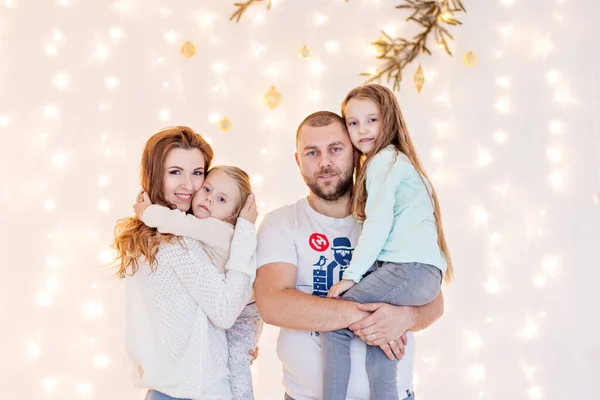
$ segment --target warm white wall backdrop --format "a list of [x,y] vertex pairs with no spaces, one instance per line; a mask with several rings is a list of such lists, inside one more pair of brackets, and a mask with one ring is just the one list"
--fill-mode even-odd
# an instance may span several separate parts
[[[238,25],[227,20],[234,10],[233,1],[88,0],[3,0],[0,5],[0,152],[1,265],[0,292],[0,397],[4,399],[142,399],[142,392],[132,387],[124,347],[124,285],[99,266],[107,259],[115,219],[129,214],[138,188],[138,166],[144,141],[162,126],[187,124],[210,139],[218,162],[238,165],[252,174],[262,214],[296,200],[307,193],[293,160],[295,127],[307,114],[322,109],[337,111],[345,92],[364,81],[358,74],[378,65],[369,44],[383,27],[392,34],[413,34],[415,26],[402,22],[406,14],[393,8],[401,1],[279,0],[268,13],[261,4],[250,10]],[[427,80],[420,96],[411,81],[417,65],[408,67],[399,98],[420,155],[439,192],[447,235],[456,266],[456,282],[445,289],[446,311],[443,319],[417,337],[416,386],[419,399],[518,399],[597,398],[600,363],[600,329],[595,292],[599,276],[600,209],[596,195],[600,192],[599,59],[597,48],[599,5],[593,0],[464,0],[469,14],[459,16],[465,26],[454,28],[453,59],[435,48],[434,56],[420,58]],[[268,326],[261,341],[261,355],[254,368],[257,399],[281,399],[280,368],[275,355],[276,329]],[[283,94],[283,103],[271,111],[262,98],[273,84]],[[180,46],[189,39],[196,47],[197,54],[188,60],[180,54]],[[477,54],[479,63],[469,69],[461,59],[468,50]],[[215,122],[226,115],[234,128],[223,134]],[[297,54],[305,43],[314,53],[309,61]]]

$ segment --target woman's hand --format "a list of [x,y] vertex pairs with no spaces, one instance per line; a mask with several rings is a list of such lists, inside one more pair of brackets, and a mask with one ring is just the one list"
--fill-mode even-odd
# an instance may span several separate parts
[[258,346],[253,350],[249,350],[249,352],[248,352],[252,357],[251,362],[250,360],[250,364],[251,366],[256,359],[257,359],[259,352],[259,348]]
[[138,220],[142,220],[142,216],[144,211],[148,206],[152,205],[148,194],[144,191],[138,195],[137,199],[137,203],[133,205],[133,208],[136,216]]
[[348,328],[368,344],[372,346],[379,346],[392,361],[394,358],[401,359],[404,354],[404,347],[406,344],[406,331],[412,327],[413,321],[413,316],[411,312],[411,307],[406,307],[394,306],[383,303],[372,303],[368,304],[357,304],[358,310],[372,312],[371,315],[353,324]]
[[239,217],[245,219],[254,224],[258,216],[258,214],[255,197],[253,193],[248,196],[246,203],[240,213]]

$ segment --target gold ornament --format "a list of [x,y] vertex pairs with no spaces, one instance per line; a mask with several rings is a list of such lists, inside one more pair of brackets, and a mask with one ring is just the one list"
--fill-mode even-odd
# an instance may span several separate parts
[[226,117],[225,117],[218,121],[218,123],[219,129],[223,132],[227,132],[231,130],[232,126],[232,123],[230,119]]
[[466,66],[470,67],[474,66],[477,62],[477,56],[472,52],[470,51],[466,53],[463,58],[463,61]]
[[196,51],[195,47],[191,42],[187,41],[182,45],[181,49],[181,53],[184,57],[189,59],[195,55]]
[[282,98],[282,94],[276,90],[275,86],[271,86],[270,90],[264,95],[265,104],[272,109],[276,107],[281,104]]
[[420,64],[414,76],[414,82],[418,93],[420,94],[420,93],[425,82],[425,78],[422,67]]
[[305,45],[300,49],[299,53],[299,57],[303,59],[308,59],[311,57],[312,53],[310,49]]

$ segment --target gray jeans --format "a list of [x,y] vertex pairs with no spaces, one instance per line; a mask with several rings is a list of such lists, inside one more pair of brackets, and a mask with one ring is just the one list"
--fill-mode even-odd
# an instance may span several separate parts
[[[377,261],[374,265],[376,269],[342,295],[342,299],[349,300],[360,303],[370,303],[381,302],[399,306],[417,306],[424,305],[434,300],[439,292],[442,278],[440,269],[430,265],[418,263],[394,263]],[[355,335],[350,329],[342,329],[336,331],[320,333],[323,350],[324,379],[323,386],[323,400],[345,400],[349,381],[351,364],[350,353],[350,343]],[[396,382],[397,360],[389,360],[383,351],[379,347],[367,346],[366,363],[366,368],[369,381],[371,400],[399,400]]]
[[[415,400],[416,398],[414,392],[412,392],[409,396],[403,399],[404,400]],[[285,393],[284,400],[296,400],[291,397]]]

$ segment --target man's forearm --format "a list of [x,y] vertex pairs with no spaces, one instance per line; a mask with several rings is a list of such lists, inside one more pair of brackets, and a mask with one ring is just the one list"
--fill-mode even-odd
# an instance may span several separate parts
[[269,324],[284,328],[309,331],[329,331],[346,328],[351,324],[369,315],[369,313],[358,310],[354,302],[337,299],[325,298],[307,294],[291,288],[287,288],[279,290],[272,290],[266,294],[256,296],[257,305],[265,322]]
[[443,293],[441,291],[437,298],[433,301],[423,306],[415,307],[411,307],[412,320],[411,328],[408,330],[414,332],[424,330],[436,321],[442,316],[444,309]]

